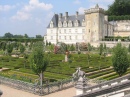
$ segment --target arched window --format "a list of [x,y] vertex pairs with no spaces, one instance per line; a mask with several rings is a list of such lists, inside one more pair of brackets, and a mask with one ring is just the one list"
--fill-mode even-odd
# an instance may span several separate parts
[[72,27],[72,21],[69,21],[68,23],[68,27]]
[[62,22],[60,21],[59,20],[58,27],[62,27]]
[[63,27],[67,27],[67,21],[64,21],[63,26]]
[[53,21],[51,21],[50,24],[50,28],[53,28],[54,26]]
[[77,20],[76,19],[75,24],[76,27],[79,26],[79,21]]

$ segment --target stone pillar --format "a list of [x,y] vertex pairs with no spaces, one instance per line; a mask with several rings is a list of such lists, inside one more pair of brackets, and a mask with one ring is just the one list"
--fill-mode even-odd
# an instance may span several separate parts
[[85,79],[81,77],[80,77],[75,86],[76,90],[76,95],[84,94],[86,92],[87,82],[86,84],[86,79]]

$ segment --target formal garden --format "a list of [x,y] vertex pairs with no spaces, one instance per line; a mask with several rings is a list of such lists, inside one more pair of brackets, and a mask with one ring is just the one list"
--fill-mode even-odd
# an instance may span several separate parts
[[[68,62],[65,62],[65,54],[61,53],[62,54],[55,54],[54,51],[54,45],[47,43],[49,44],[45,46],[46,51],[44,55],[45,57],[48,56],[49,56],[49,63],[44,73],[44,83],[49,82],[54,82],[59,81],[65,79],[70,79],[72,78],[72,74],[76,71],[76,68],[81,67],[82,70],[86,72],[87,78],[93,79],[104,80],[110,80],[119,77],[119,76],[114,70],[112,64],[112,48],[108,48],[104,47],[103,49],[102,45],[98,48],[90,47],[92,48],[88,47],[89,51],[88,50],[84,51],[76,51],[75,52],[76,48],[69,46],[70,47],[69,52],[70,50],[69,58]],[[1,76],[7,77],[13,79],[19,80],[31,83],[35,83],[38,79],[39,77],[33,72],[31,68],[30,58],[30,54],[32,51],[32,47],[31,49],[33,43],[19,42],[9,42],[6,44],[6,43],[2,41],[1,43],[0,60],[0,67],[2,70],[0,73]],[[130,69],[129,68],[125,74],[129,73],[130,71]],[[7,46],[5,48],[4,45],[6,45]],[[12,48],[12,51],[9,50]]]

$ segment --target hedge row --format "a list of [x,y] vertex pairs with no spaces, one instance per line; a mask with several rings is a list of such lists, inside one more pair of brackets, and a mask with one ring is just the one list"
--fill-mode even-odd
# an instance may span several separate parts
[[113,70],[108,70],[110,71],[105,71],[95,74],[94,73],[91,77],[90,75],[89,78],[94,78],[108,74],[114,72]]
[[108,21],[112,21],[123,20],[130,20],[130,15],[122,15],[120,16],[108,16]]
[[21,38],[0,38],[0,41],[12,41],[25,42],[31,42],[31,41],[35,42],[39,41],[43,41],[42,37],[41,39],[39,38],[40,39],[27,38],[19,39]]

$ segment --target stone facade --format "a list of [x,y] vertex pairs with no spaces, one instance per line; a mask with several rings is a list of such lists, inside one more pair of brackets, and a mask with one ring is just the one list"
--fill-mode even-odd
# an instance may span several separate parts
[[120,36],[125,37],[130,36],[130,20],[122,20],[118,21],[115,21],[114,24],[114,36]]
[[57,42],[63,42],[67,44],[85,43],[97,44],[98,45],[101,40],[105,38],[105,36],[130,36],[130,21],[114,21],[108,22],[108,16],[105,15],[104,9],[100,8],[97,4],[95,7],[96,8],[91,8],[84,11],[84,12],[85,13],[80,15],[77,11],[75,15],[69,15],[66,11],[64,17],[61,12],[58,16],[58,14],[55,14],[51,20],[47,28],[47,32],[45,36],[44,37],[44,42],[50,42],[54,44],[57,44]]

